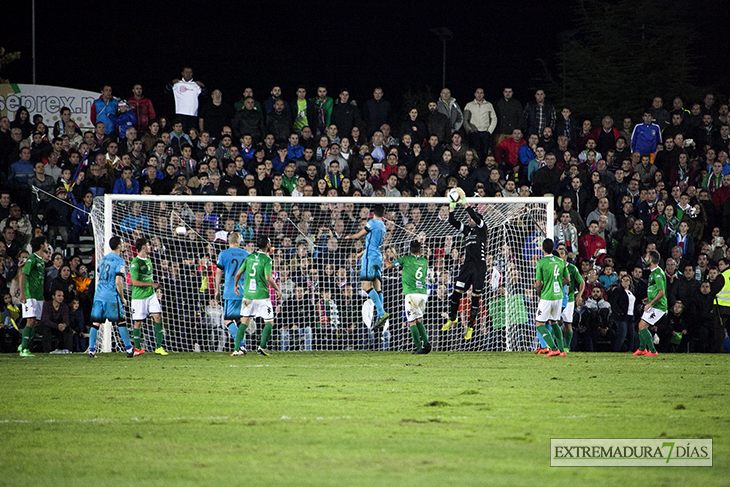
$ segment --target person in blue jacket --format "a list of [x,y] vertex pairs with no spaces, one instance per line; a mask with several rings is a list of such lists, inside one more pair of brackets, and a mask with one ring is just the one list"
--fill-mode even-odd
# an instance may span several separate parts
[[638,152],[642,154],[655,154],[658,144],[662,144],[661,131],[658,125],[652,123],[652,116],[649,110],[645,110],[643,116],[643,123],[636,125],[631,138],[631,146],[632,152]]

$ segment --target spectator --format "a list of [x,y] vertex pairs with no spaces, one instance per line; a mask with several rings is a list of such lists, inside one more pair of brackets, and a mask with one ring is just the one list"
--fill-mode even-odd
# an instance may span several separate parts
[[631,139],[631,148],[632,152],[638,152],[641,154],[653,154],[657,151],[657,146],[662,143],[661,132],[660,127],[652,122],[652,117],[651,110],[646,110],[643,115],[643,123],[635,126]]
[[63,349],[64,353],[71,353],[73,346],[73,331],[69,324],[69,309],[67,305],[64,301],[64,294],[61,289],[57,289],[52,295],[52,300],[44,305],[39,330],[42,334],[43,352],[49,354],[52,350],[52,341],[56,331],[61,334]]
[[634,345],[635,311],[638,303],[636,297],[632,291],[632,286],[633,282],[631,276],[627,274],[622,276],[610,294],[611,313],[613,322],[616,329],[616,337],[613,352],[630,351],[634,349]]
[[106,116],[114,126],[113,132],[118,133],[120,139],[126,139],[127,135],[127,131],[129,128],[133,128],[136,123],[136,116],[128,110],[128,106],[126,101],[122,100],[117,103],[118,109],[118,113],[110,113]]
[[376,87],[373,92],[373,97],[365,103],[363,114],[364,122],[370,136],[385,123],[389,123],[391,116],[391,110],[389,102],[383,99],[383,89],[379,87]]
[[103,134],[108,135],[115,133],[116,127],[115,123],[108,117],[111,115],[116,115],[118,108],[118,101],[112,97],[112,87],[108,85],[104,85],[99,98],[95,100],[91,107],[90,120],[98,128],[98,124],[101,123],[104,125],[104,129]]
[[188,66],[184,66],[182,72],[182,79],[174,79],[166,86],[165,92],[174,94],[175,104],[175,112],[184,127],[185,132],[194,127],[198,127],[198,118],[199,96],[205,95],[206,91],[202,82],[193,80],[193,69]]

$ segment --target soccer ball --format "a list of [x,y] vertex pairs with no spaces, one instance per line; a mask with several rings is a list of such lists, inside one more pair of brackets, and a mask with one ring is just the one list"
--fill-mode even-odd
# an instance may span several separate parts
[[447,197],[450,201],[455,203],[459,201],[462,197],[460,193],[457,188],[451,188],[447,193]]

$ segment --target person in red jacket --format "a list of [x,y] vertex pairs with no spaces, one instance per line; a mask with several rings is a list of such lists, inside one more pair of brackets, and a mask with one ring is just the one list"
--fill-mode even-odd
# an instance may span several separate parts
[[616,141],[621,135],[620,131],[614,127],[613,119],[609,116],[605,116],[602,120],[602,126],[594,128],[590,133],[590,137],[596,141],[596,150],[601,154],[605,155],[609,149],[616,149]]
[[730,173],[723,176],[722,182],[722,186],[714,191],[712,198],[713,203],[719,211],[722,211],[725,202],[730,196]]
[[133,88],[133,96],[128,99],[127,103],[134,112],[136,116],[137,122],[135,126],[140,133],[144,133],[149,129],[150,121],[156,118],[155,111],[151,100],[143,96],[142,86],[139,84],[135,84]]
[[591,261],[600,264],[603,260],[606,254],[606,240],[599,235],[598,236],[599,228],[597,220],[592,220],[589,224],[589,233],[580,237],[578,241],[578,249],[581,262],[582,261]]
[[511,174],[519,171],[520,167],[519,154],[519,148],[528,143],[523,138],[522,130],[515,128],[512,133],[512,137],[504,140],[497,145],[494,155],[496,160],[499,165],[506,173]]

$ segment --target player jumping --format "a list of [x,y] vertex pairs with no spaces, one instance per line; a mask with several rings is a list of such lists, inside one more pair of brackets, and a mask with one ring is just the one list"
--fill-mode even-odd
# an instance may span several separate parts
[[123,251],[123,242],[121,238],[114,236],[109,241],[110,252],[101,259],[97,268],[98,283],[91,312],[92,326],[89,335],[89,358],[96,358],[96,344],[99,328],[104,321],[108,320],[117,326],[126,351],[127,357],[131,358],[139,354],[132,346],[125,320],[125,314],[123,306],[128,303],[124,295],[125,263],[121,255]]
[[257,352],[262,355],[267,356],[271,355],[266,346],[272,332],[274,315],[268,285],[276,289],[277,297],[281,296],[280,288],[272,277],[272,260],[269,256],[270,244],[268,237],[260,234],[257,238],[258,251],[248,256],[236,273],[233,287],[236,295],[240,295],[239,282],[241,276],[245,274],[241,315],[242,323],[238,328],[236,340],[236,349],[239,350],[240,342],[243,337],[252,317],[259,317],[264,320],[265,325]]
[[241,234],[237,232],[230,232],[227,239],[229,248],[220,252],[218,257],[215,281],[215,298],[217,302],[221,297],[220,289],[221,279],[225,275],[223,296],[224,306],[224,321],[236,345],[235,350],[231,355],[244,355],[248,352],[245,347],[245,334],[238,338],[238,334],[242,303],[242,296],[236,293],[234,282],[236,273],[245,259],[250,253],[240,247]]
[[453,202],[449,204],[449,223],[464,235],[464,246],[465,260],[456,279],[454,291],[450,298],[449,319],[440,330],[445,331],[458,322],[458,309],[462,296],[471,287],[472,291],[471,306],[467,330],[464,336],[465,341],[471,339],[479,312],[482,294],[484,290],[486,274],[486,264],[485,260],[488,230],[482,218],[467,202],[461,190],[462,199],[460,203],[470,217],[467,225],[456,219],[455,210],[457,203]]
[[386,229],[383,220],[385,209],[383,205],[379,204],[373,207],[373,218],[369,220],[364,228],[354,235],[347,235],[343,239],[358,239],[366,235],[364,252],[362,257],[361,272],[360,277],[363,289],[374,303],[377,315],[372,328],[373,332],[377,332],[380,328],[384,326],[389,315],[384,309],[381,282],[381,274],[383,263],[383,256],[380,248],[384,240]]

